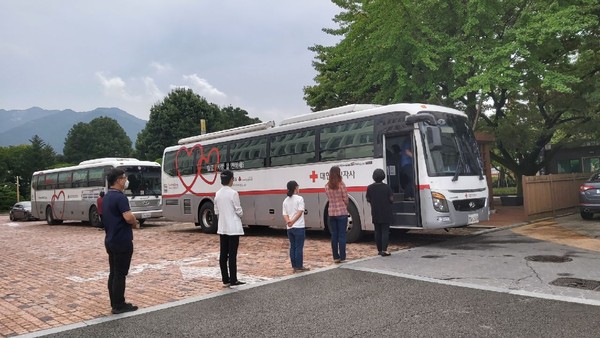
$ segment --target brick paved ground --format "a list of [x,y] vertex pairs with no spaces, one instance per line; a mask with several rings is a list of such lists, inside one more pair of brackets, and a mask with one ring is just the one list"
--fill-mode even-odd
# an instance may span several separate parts
[[[108,269],[107,255],[103,247],[104,232],[78,222],[68,223],[58,226],[50,226],[43,222],[10,222],[7,215],[0,215],[0,336],[13,336],[111,315],[106,284]],[[135,249],[126,292],[127,300],[143,308],[222,290],[218,265],[218,236],[202,233],[190,223],[153,222],[134,232]],[[241,239],[238,260],[239,279],[250,283],[292,274],[288,257],[288,242],[285,232],[266,229],[252,229]],[[308,231],[305,246],[305,265],[315,269],[333,264],[328,235],[321,231]],[[448,233],[442,231],[409,233],[409,235],[392,234],[390,250],[394,251],[413,246],[465,235],[478,229],[456,229]],[[376,255],[376,250],[371,235],[364,242],[348,245],[348,260]]]

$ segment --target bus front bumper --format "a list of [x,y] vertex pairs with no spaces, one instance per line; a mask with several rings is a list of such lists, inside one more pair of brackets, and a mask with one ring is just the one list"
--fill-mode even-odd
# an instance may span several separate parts
[[158,218],[162,217],[162,210],[152,210],[150,211],[137,211],[132,212],[136,219],[141,220],[153,218]]

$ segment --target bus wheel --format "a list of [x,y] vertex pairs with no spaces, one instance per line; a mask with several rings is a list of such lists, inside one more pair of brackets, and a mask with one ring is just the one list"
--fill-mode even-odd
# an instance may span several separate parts
[[46,218],[47,224],[52,225],[62,224],[62,220],[56,220],[54,217],[52,209],[49,205],[46,209]]
[[212,202],[206,202],[200,207],[198,215],[198,220],[203,232],[205,233],[209,233],[213,234],[217,232],[218,224],[217,217],[214,212],[214,206]]
[[89,211],[89,222],[92,227],[99,227],[101,226],[100,219],[98,212],[98,210],[96,206],[92,205]]
[[347,243],[352,243],[357,242],[361,239],[362,235],[362,226],[359,214],[357,208],[353,203],[349,203],[348,207],[349,215],[347,229],[347,237],[346,239]]

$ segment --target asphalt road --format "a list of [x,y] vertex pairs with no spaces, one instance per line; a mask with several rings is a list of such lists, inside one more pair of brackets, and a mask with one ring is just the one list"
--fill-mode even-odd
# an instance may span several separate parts
[[[576,283],[559,286],[550,284],[561,277],[600,282],[598,267],[600,253],[591,247],[581,248],[542,237],[552,227],[565,229],[577,236],[582,233],[569,227],[569,223],[578,223],[575,215],[535,227],[526,235],[515,231],[522,228],[506,229],[399,251],[388,257],[366,258],[349,263],[227,290],[165,306],[149,308],[133,313],[96,319],[61,328],[70,330],[53,333],[50,337],[166,337],[204,337],[227,336],[238,337],[389,336],[534,337],[597,337],[600,330],[600,292],[584,289]],[[589,228],[598,228],[599,221],[584,223],[588,240],[599,241],[590,235]],[[535,261],[532,257],[567,258],[547,261]],[[536,228],[542,238],[534,238]]]

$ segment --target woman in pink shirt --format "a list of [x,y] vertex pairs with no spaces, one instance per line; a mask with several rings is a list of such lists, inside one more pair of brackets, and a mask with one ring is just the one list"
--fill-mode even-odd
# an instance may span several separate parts
[[333,258],[335,263],[340,263],[346,260],[346,235],[348,220],[348,196],[346,186],[342,180],[341,171],[338,166],[334,166],[330,169],[328,182],[324,188],[329,201],[328,209],[329,223],[329,228],[331,235],[331,241]]

